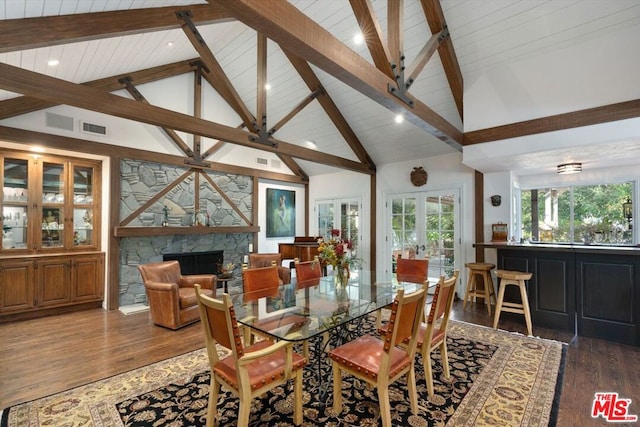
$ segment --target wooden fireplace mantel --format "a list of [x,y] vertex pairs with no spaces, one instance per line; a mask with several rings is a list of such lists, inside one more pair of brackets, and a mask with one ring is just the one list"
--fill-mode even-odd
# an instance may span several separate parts
[[183,227],[114,227],[114,237],[139,237],[156,236],[179,235],[212,234],[239,233],[253,233],[261,231],[259,226],[239,226],[219,227],[197,226],[187,226]]

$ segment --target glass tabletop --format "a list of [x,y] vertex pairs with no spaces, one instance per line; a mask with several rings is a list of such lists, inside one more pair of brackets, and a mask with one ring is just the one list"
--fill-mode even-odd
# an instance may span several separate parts
[[397,284],[373,282],[367,279],[367,274],[354,272],[347,285],[337,289],[332,275],[306,282],[297,282],[294,277],[291,284],[281,286],[274,295],[265,296],[264,292],[249,292],[235,295],[232,297],[238,322],[280,340],[295,341],[304,341],[360,318],[392,303],[399,288],[404,288],[406,292],[414,292],[422,285],[405,282]]

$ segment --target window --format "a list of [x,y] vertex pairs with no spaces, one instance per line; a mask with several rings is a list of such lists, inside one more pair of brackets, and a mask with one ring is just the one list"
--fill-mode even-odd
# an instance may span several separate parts
[[632,182],[594,185],[540,188],[521,191],[521,213],[522,237],[526,240],[548,242],[569,243],[633,244],[632,226],[633,222],[633,215],[627,218],[624,212],[624,204],[633,199],[634,186]]

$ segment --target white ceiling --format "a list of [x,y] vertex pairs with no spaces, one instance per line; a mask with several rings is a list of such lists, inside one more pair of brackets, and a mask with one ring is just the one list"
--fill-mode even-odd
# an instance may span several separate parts
[[[516,61],[529,60],[591,40],[631,29],[640,38],[640,0],[442,0],[442,6],[466,87],[499,67]],[[0,54],[0,61],[29,70],[77,83],[89,81],[197,57],[197,53],[180,28],[126,36],[107,38]],[[393,113],[316,67],[312,67],[323,85],[373,160],[376,165],[453,153],[455,149],[408,122],[396,125]],[[256,114],[256,32],[241,23],[234,21],[207,25],[198,25],[198,29],[250,111]],[[543,139],[551,144],[543,150],[503,151],[505,156],[487,156],[478,150],[464,162],[469,166],[485,172],[504,170],[507,159],[524,174],[552,170],[561,158],[572,158],[579,154],[580,160],[598,168],[607,165],[604,146],[595,140],[591,148],[572,148],[561,143],[577,139],[580,129],[546,135]],[[206,1],[172,0],[5,0],[0,5],[0,20],[144,8],[206,4]],[[308,140],[314,140],[321,151],[357,160],[317,102],[313,102],[273,136],[281,140],[302,145]],[[276,44],[269,41],[267,77],[272,86],[267,99],[268,127],[276,123],[310,92]],[[504,124],[487,122],[482,126],[463,126],[438,55],[434,55],[409,91],[462,132]],[[353,45],[352,38],[359,29],[347,0],[290,0],[292,4],[366,59],[372,62],[366,46]],[[404,0],[404,40],[406,63],[410,64],[431,35],[419,0]],[[615,161],[640,155],[638,122],[631,119],[629,130],[622,132],[617,126],[617,140],[606,141],[615,149]],[[538,105],[535,110],[514,110],[514,116],[524,120],[558,113],[553,105]],[[386,0],[372,0],[383,34],[386,34]],[[310,175],[327,172],[326,166],[300,161],[302,168]],[[535,136],[519,139],[522,146],[539,146]],[[19,95],[0,90],[0,101]],[[58,59],[61,63],[55,68],[47,65],[48,59]],[[576,109],[590,108],[595,105],[575,105]],[[468,120],[475,113],[464,108]],[[592,129],[586,134],[596,135],[601,133]],[[610,103],[604,96],[601,106]]]

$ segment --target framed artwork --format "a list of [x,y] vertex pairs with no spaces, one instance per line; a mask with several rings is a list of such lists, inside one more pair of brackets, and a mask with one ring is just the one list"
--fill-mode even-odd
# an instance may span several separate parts
[[295,235],[295,226],[296,222],[295,213],[295,191],[267,188],[266,193],[266,237],[290,237]]

